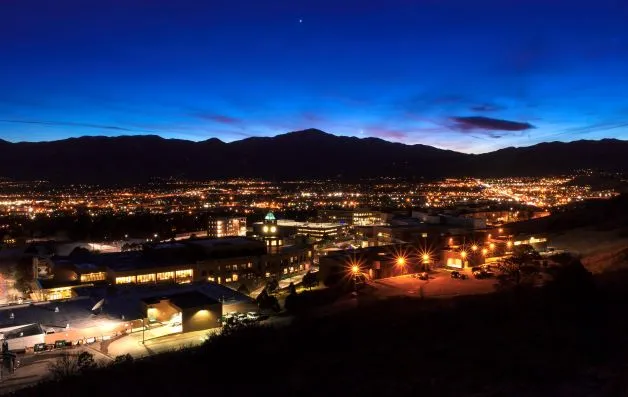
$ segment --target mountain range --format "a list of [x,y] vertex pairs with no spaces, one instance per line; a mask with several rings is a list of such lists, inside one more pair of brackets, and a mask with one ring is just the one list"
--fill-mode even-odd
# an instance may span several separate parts
[[270,137],[254,137],[227,143],[215,138],[198,142],[174,139],[166,139],[152,135],[110,137],[90,136],[45,142],[24,142],[12,143],[0,140],[0,176],[20,180],[47,180],[53,183],[129,184],[146,182],[152,178],[182,178],[194,180],[239,177],[252,177],[279,180],[318,178],[337,178],[352,179],[384,176],[433,178],[463,176],[499,177],[506,176],[534,176],[566,173],[585,168],[619,171],[628,171],[628,141],[605,139],[597,141],[583,140],[566,143],[552,142],[517,148],[507,148],[483,154],[466,154],[419,144],[411,145],[390,142],[376,138],[340,137],[313,128]]

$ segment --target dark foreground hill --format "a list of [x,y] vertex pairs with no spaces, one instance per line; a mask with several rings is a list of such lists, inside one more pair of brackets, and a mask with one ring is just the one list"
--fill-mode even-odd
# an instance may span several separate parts
[[0,143],[0,176],[21,180],[48,180],[55,183],[81,183],[114,184],[142,183],[153,177],[167,178],[173,177],[197,180],[234,177],[255,177],[272,179],[317,178],[342,177],[346,179],[385,176],[414,177],[479,176],[529,176],[570,172],[580,168],[599,168],[609,170],[628,170],[628,142],[618,140],[580,141],[569,143],[551,142],[524,148],[510,148],[480,155],[469,155],[422,145],[407,145],[371,138],[340,137],[311,129],[281,135],[271,138],[252,138],[226,143],[214,138],[200,142],[161,138],[156,136],[86,137],[47,142]]
[[93,397],[117,395],[168,396],[227,395],[248,396],[550,396],[621,396],[628,388],[625,357],[628,352],[628,318],[622,314],[628,307],[627,294],[621,284],[601,284],[596,288],[589,277],[577,272],[557,281],[547,289],[445,300],[396,299],[382,302],[361,303],[357,308],[341,315],[317,319],[304,318],[284,329],[252,328],[215,338],[200,348],[166,354],[130,363],[120,364],[55,383],[51,382],[20,392],[19,396],[60,396],[89,395]]

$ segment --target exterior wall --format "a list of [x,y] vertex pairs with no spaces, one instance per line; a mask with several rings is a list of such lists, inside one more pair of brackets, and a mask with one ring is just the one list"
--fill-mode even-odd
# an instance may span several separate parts
[[36,344],[45,342],[45,334],[44,333],[40,334],[23,337],[20,337],[7,340],[9,351],[20,351],[25,350],[32,347]]
[[146,306],[147,318],[150,320],[160,322],[169,322],[174,315],[180,312],[180,309],[173,305],[166,299],[157,303],[151,304]]
[[219,218],[210,218],[208,224],[208,230],[207,235],[210,237],[217,238],[229,236],[246,236],[246,217],[221,217]]
[[216,304],[204,307],[185,309],[182,313],[182,320],[183,332],[201,331],[202,330],[220,327],[220,320],[222,316],[222,304]]

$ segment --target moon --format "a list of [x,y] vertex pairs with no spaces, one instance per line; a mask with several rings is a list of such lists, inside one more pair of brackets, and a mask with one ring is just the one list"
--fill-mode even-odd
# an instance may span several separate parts
[[302,23],[304,21],[301,19],[299,19],[299,23]]

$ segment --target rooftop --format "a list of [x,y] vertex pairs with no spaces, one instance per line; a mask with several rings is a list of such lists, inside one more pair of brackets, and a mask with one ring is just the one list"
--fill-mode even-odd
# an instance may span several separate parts
[[147,304],[154,304],[166,299],[181,309],[196,308],[210,305],[221,304],[218,300],[211,298],[205,294],[198,291],[181,292],[164,296],[162,295],[143,299],[142,301]]

